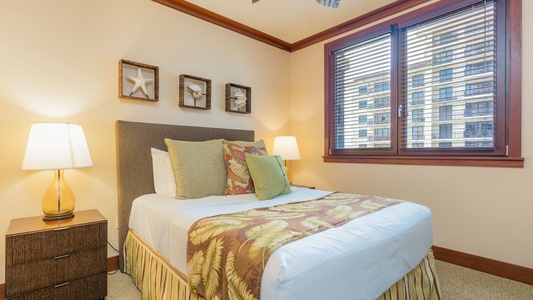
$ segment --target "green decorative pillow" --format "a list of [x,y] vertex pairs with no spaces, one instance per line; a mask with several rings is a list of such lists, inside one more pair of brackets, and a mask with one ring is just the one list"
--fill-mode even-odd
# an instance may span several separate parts
[[284,165],[280,156],[262,156],[245,154],[250,174],[254,183],[256,196],[260,200],[264,200],[271,199],[279,195],[291,193],[290,184],[286,174],[286,171]]
[[253,142],[233,142],[223,141],[222,143],[223,147],[226,172],[227,176],[225,194],[228,195],[233,195],[251,193],[255,193],[254,184],[250,176],[250,175],[246,161],[245,154],[267,155],[267,151],[263,140]]
[[213,140],[201,142],[180,141],[168,139],[165,140],[172,164],[176,182],[176,198],[181,199],[189,199],[200,198],[212,195],[224,195],[226,176],[226,172],[223,159],[222,140]]

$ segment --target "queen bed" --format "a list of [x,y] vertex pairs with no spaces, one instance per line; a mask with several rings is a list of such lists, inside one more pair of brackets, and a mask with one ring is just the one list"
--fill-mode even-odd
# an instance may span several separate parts
[[[253,142],[255,137],[253,131],[116,121],[118,182],[120,269],[130,275],[142,294],[142,299],[204,299],[235,298],[230,276],[224,275],[229,283],[219,284],[219,294],[212,294],[197,287],[194,279],[202,274],[194,272],[192,244],[195,226],[214,218],[242,217],[243,212],[253,212],[256,220],[258,211],[275,210],[277,214],[283,208],[293,214],[295,206],[310,206],[320,202],[340,201],[345,205],[347,197],[355,198],[354,203],[369,208],[369,212],[345,220],[337,226],[323,229],[299,239],[292,239],[271,251],[262,265],[250,285],[257,286],[257,294],[242,292],[251,299],[441,299],[431,247],[432,239],[432,227],[431,214],[428,208],[410,202],[377,197],[346,194],[292,187],[285,193],[268,200],[258,201],[256,194],[250,193],[229,196],[213,195],[192,199],[176,199],[175,192],[157,193],[154,184],[153,148],[167,152],[166,139],[197,142],[221,139],[232,141]],[[226,266],[248,264],[239,255]],[[236,239],[230,237],[224,248]],[[238,245],[239,252],[247,241]],[[249,273],[257,273],[251,266]]]

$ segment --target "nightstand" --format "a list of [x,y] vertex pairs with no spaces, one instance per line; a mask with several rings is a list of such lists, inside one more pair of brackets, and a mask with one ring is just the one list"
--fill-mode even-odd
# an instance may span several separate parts
[[6,299],[103,299],[107,294],[107,221],[96,209],[85,211],[76,211],[74,218],[54,221],[43,221],[41,216],[17,219],[11,220],[6,236],[6,257],[5,292]]
[[295,184],[290,185],[292,186],[302,188],[315,189],[315,188],[314,186],[310,186]]

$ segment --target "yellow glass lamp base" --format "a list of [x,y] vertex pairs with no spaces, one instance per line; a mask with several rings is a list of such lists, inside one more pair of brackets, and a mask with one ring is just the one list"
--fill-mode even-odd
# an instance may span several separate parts
[[62,170],[56,170],[54,180],[47,190],[42,201],[42,209],[44,213],[43,220],[47,221],[50,220],[57,220],[66,219],[74,217],[75,198],[72,191],[64,179]]

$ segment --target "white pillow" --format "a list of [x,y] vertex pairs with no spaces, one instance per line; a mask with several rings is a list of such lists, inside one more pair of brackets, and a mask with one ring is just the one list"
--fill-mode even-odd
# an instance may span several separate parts
[[152,161],[153,165],[154,187],[156,194],[176,194],[176,186],[175,177],[172,164],[170,158],[169,153],[155,148],[151,148]]

